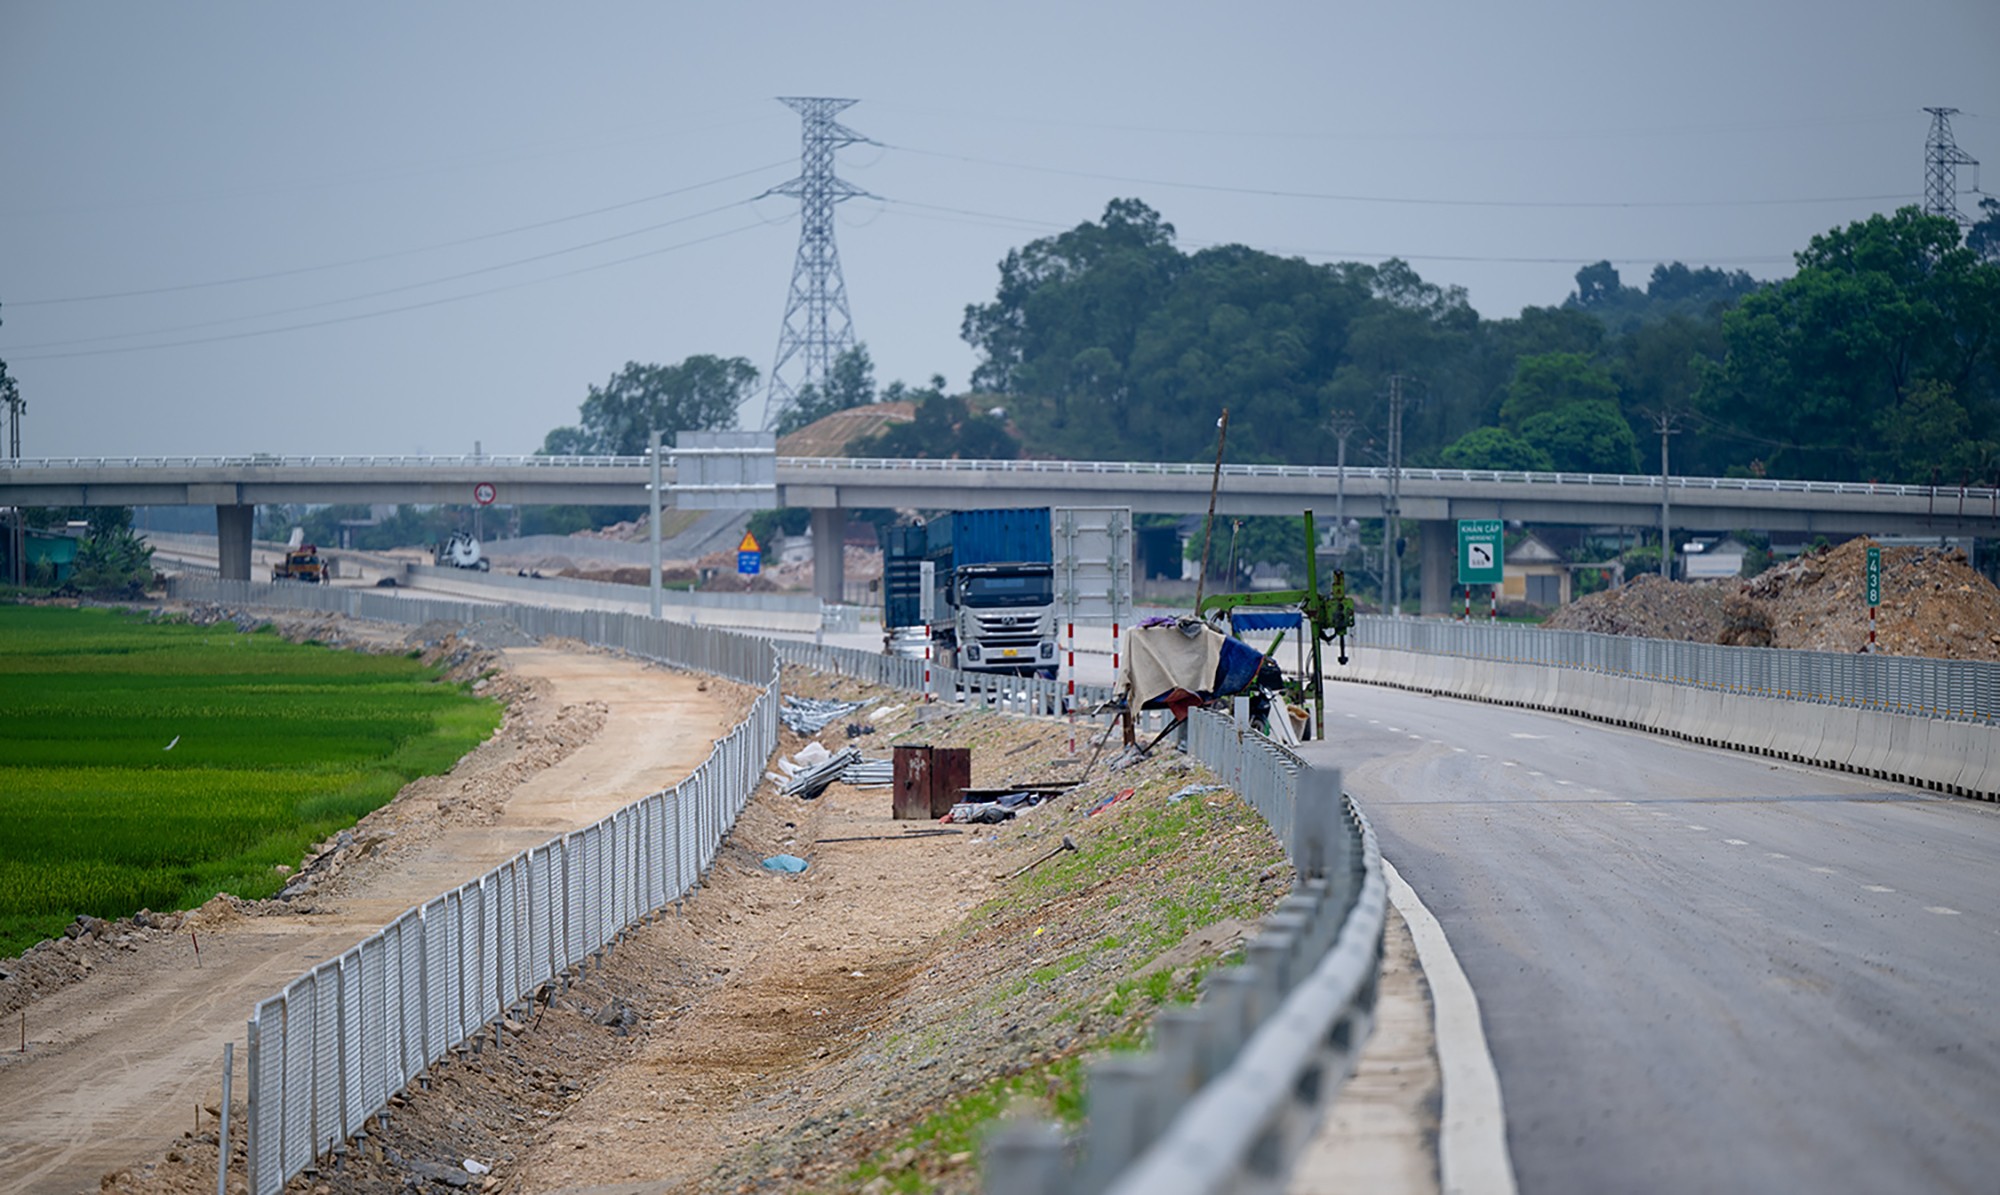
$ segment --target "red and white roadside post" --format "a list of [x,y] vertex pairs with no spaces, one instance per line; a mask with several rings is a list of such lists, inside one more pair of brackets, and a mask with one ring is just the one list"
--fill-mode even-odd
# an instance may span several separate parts
[[1073,621],[1066,624],[1068,640],[1067,656],[1068,676],[1066,698],[1069,726],[1069,754],[1076,754],[1075,650],[1075,630]]
[[1460,621],[1468,621],[1471,616],[1472,595],[1471,591],[1472,587],[1468,584],[1463,587],[1463,606]]
[[923,702],[928,703],[933,700],[931,664],[933,649],[930,624],[924,623],[923,628],[925,639],[922,688]]
[[1489,588],[1489,622],[1497,622],[1497,601],[1498,585]]

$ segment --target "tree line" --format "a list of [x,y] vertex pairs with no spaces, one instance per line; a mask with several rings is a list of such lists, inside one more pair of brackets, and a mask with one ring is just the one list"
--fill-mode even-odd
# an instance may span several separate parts
[[[1956,484],[2000,479],[2000,204],[1987,199],[1970,231],[1908,207],[1823,232],[1797,253],[1794,275],[1763,283],[1740,271],[1663,263],[1636,287],[1606,261],[1582,267],[1564,301],[1495,320],[1480,317],[1461,288],[1429,282],[1406,262],[1317,264],[1237,245],[1183,252],[1171,224],[1137,198],[1113,199],[1099,218],[1008,252],[992,300],[965,308],[960,333],[979,358],[968,394],[948,395],[943,378],[877,388],[865,345],[843,355],[822,385],[805,387],[779,427],[781,434],[839,409],[885,400],[913,401],[917,418],[848,448],[855,455],[1207,460],[1214,452],[1216,414],[1231,409],[1231,462],[1332,463],[1339,417],[1354,421],[1350,464],[1384,462],[1391,376],[1402,378],[1405,465],[1630,473],[1659,469],[1659,428],[1672,428],[1675,473]],[[643,452],[648,429],[728,428],[760,379],[749,361],[697,355],[673,366],[631,364],[588,391],[576,423],[548,433],[547,453]]]

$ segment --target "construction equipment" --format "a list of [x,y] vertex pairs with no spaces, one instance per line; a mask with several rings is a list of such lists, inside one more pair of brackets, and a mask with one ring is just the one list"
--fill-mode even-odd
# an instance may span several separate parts
[[272,570],[272,581],[298,581],[313,584],[326,584],[330,579],[331,569],[329,563],[322,560],[315,545],[303,542],[303,528],[294,528],[282,559]]
[[479,541],[466,531],[453,531],[435,550],[434,559],[436,565],[485,572],[490,570],[490,561],[483,556]]
[[[1314,733],[1324,736],[1325,716],[1321,650],[1322,643],[1338,642],[1337,662],[1344,665],[1348,660],[1345,637],[1355,624],[1355,602],[1346,594],[1344,571],[1336,570],[1326,593],[1320,592],[1316,562],[1317,543],[1312,510],[1303,512],[1308,584],[1304,589],[1242,594],[1217,594],[1201,599],[1196,614],[1205,619],[1212,613],[1224,615],[1241,606],[1295,606],[1312,629],[1310,674],[1301,685],[1296,679],[1291,686],[1296,697],[1302,697],[1308,684],[1319,721]],[[1273,652],[1283,637],[1282,632],[1272,646]]]

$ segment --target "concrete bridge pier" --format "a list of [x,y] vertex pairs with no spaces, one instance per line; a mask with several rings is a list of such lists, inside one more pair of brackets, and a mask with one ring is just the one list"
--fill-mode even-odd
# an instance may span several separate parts
[[822,602],[837,603],[842,601],[844,590],[844,535],[847,518],[845,509],[814,507],[810,513],[810,532],[813,548],[815,594]]
[[221,579],[247,581],[251,579],[252,548],[255,505],[217,505],[218,572]]
[[1422,520],[1419,525],[1421,584],[1420,614],[1424,616],[1444,615],[1450,612],[1456,587],[1457,561],[1456,522],[1449,520]]

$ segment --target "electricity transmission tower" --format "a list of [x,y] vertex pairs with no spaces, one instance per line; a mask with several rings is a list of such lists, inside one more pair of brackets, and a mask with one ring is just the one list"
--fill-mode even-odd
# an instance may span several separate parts
[[1944,107],[1926,107],[1933,118],[1925,148],[1926,161],[1925,214],[1947,216],[1962,225],[1969,223],[1956,206],[1955,168],[1960,165],[1978,166],[1978,161],[1956,146],[1949,119],[1959,109]]
[[835,357],[854,346],[855,341],[834,234],[834,206],[847,198],[872,195],[835,176],[835,153],[843,145],[877,143],[839,123],[836,116],[857,100],[821,97],[780,97],[780,101],[800,114],[803,126],[800,176],[765,193],[799,199],[801,223],[799,247],[774,363],[768,381],[762,430],[773,430],[794,402],[800,389],[807,385],[824,386]]

